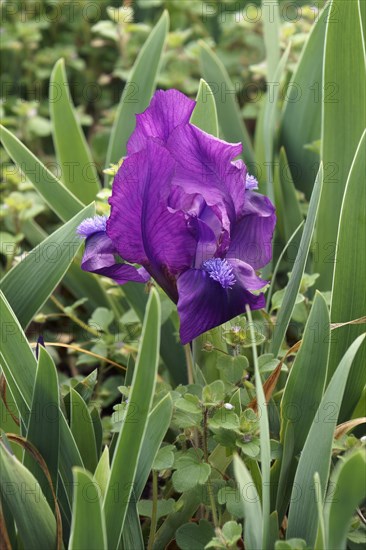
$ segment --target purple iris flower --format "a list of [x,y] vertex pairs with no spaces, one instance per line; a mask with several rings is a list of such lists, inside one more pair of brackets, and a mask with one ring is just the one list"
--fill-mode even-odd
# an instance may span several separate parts
[[145,282],[152,276],[177,305],[180,322],[180,337],[184,345],[202,333],[223,323],[244,312],[247,304],[252,309],[262,308],[266,300],[260,291],[267,283],[257,275],[256,270],[266,265],[271,257],[271,242],[276,219],[273,206],[269,199],[255,192],[257,181],[249,175],[243,160],[233,160],[241,153],[242,144],[229,144],[202,131],[189,122],[195,103],[176,90],[157,91],[145,112],[137,115],[136,127],[127,144],[127,155],[114,178],[109,219],[99,216],[84,221],[78,228],[79,234],[87,239],[82,265],[82,269],[110,277],[120,284],[130,281]]

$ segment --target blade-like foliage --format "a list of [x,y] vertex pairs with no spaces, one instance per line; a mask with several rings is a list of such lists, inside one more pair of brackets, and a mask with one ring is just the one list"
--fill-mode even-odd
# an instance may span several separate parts
[[64,275],[81,245],[82,241],[76,233],[76,229],[82,220],[93,215],[95,210],[93,204],[85,208],[67,223],[57,230],[29,253],[23,261],[13,267],[0,282],[0,287],[10,304],[22,326],[26,327],[53,291]]
[[[60,418],[61,414],[57,373],[53,360],[44,348],[40,346],[39,355],[27,434],[27,438],[36,448],[40,452],[48,467],[55,491],[57,489],[59,454],[60,426]],[[48,483],[42,483],[44,476],[39,466],[29,454],[25,454],[24,461],[24,465],[35,475],[50,503],[52,497],[49,493],[49,488]]]
[[330,479],[330,491],[329,498],[326,498],[324,512],[325,535],[327,548],[336,548],[345,549],[347,536],[352,517],[356,508],[362,501],[365,497],[366,477],[366,458],[364,450],[362,449],[345,456],[342,460],[340,460]]
[[278,2],[277,0],[262,1],[262,12],[264,32],[264,39],[266,51],[267,77],[267,82],[271,83],[276,80],[274,78],[276,70],[280,60],[280,14]]
[[[242,460],[238,456],[234,456],[234,469],[236,480],[237,481],[241,498],[241,503],[243,507],[244,523],[244,539],[245,547],[249,550],[256,550],[262,546],[263,519],[259,496],[255,488],[253,480],[248,470]],[[242,498],[246,493],[244,489],[250,486],[251,488],[251,493],[250,498]]]
[[366,68],[365,45],[363,37],[358,0],[347,2],[340,0],[332,0],[327,24],[323,71],[323,81],[322,152],[322,159],[324,170],[324,190],[319,209],[319,216],[316,233],[316,237],[318,253],[315,258],[315,272],[320,274],[317,284],[318,288],[327,291],[331,289],[340,212],[346,184],[355,152],[366,125]]
[[97,452],[96,443],[92,420],[88,408],[83,399],[72,387],[70,393],[70,425],[73,436],[77,445],[85,466],[92,474],[97,466]]
[[[337,243],[331,306],[331,321],[335,323],[352,321],[365,315],[366,309],[366,295],[363,282],[366,278],[366,235],[365,231],[366,221],[366,187],[365,183],[366,165],[366,130],[360,141],[350,170],[341,211]],[[346,388],[339,421],[350,419],[366,383],[366,348],[364,344],[353,364]],[[347,325],[337,329],[331,349],[328,380],[331,377],[340,359],[355,338],[364,331],[364,325]]]
[[262,538],[262,548],[268,548],[270,544],[270,536],[271,532],[270,525],[270,469],[271,457],[270,442],[269,423],[267,405],[260,373],[255,338],[253,323],[249,307],[247,305],[247,310],[252,346],[252,351],[254,367],[256,393],[259,415],[259,427],[261,471],[262,483]]
[[124,547],[129,548],[133,548],[133,542],[137,534],[141,534],[138,529],[139,523],[136,502],[140,499],[144,487],[148,479],[153,463],[154,459],[169,426],[173,410],[173,403],[170,395],[167,395],[156,405],[149,415],[148,422],[137,467],[134,491],[135,501],[130,501],[127,513],[125,527],[123,531],[123,539]]
[[322,166],[320,166],[311,199],[308,213],[298,251],[291,276],[285,294],[279,314],[277,318],[273,336],[271,350],[274,355],[278,354],[291,318],[292,313],[294,308],[309,251],[320,199],[322,191],[323,175]]
[[14,518],[24,548],[35,550],[41,548],[56,548],[56,520],[36,478],[17,460],[15,456],[11,454],[2,441],[0,441],[0,484],[2,497],[6,502]]
[[101,504],[102,500],[100,490],[90,474],[85,470],[74,468],[74,490],[72,522],[70,539],[69,544],[69,550],[81,550],[85,549],[96,550],[107,548],[107,542],[105,524]]
[[62,181],[65,185],[82,203],[87,204],[94,200],[100,188],[99,177],[87,143],[73,105],[68,84],[64,61],[60,59],[55,65],[51,75],[50,82],[49,102],[54,143]]
[[[134,372],[131,393],[114,454],[109,480],[104,501],[104,508],[109,548],[117,548],[121,537],[129,502],[134,493],[134,486],[139,458],[148,421],[148,417],[154,392],[159,357],[160,335],[160,321],[161,315],[159,298],[157,292],[152,289],[148,303],[142,333],[138,356]],[[116,496],[115,491],[118,487],[118,507],[115,502]]]
[[[362,335],[366,305],[362,282],[366,276],[365,241],[366,106],[365,7],[361,0],[328,0],[322,12],[306,8],[297,24],[285,22],[288,12],[279,0],[258,1],[259,25],[237,18],[254,15],[253,6],[207,5],[198,23],[197,7],[169,3],[138,54],[116,111],[108,109],[110,93],[118,83],[111,81],[104,89],[101,104],[88,104],[81,120],[70,96],[77,98],[74,71],[68,84],[63,58],[54,65],[50,81],[50,110],[58,173],[44,164],[6,128],[0,126],[0,137],[5,148],[5,176],[9,156],[24,177],[6,177],[6,202],[0,213],[6,224],[0,235],[12,244],[0,248],[6,274],[0,282],[1,347],[0,354],[0,406],[2,435],[0,439],[1,480],[0,533],[7,547],[130,550],[155,550],[178,545],[181,550],[244,546],[249,549],[353,548],[362,528],[355,527],[356,509],[364,497],[365,457],[361,442],[355,440],[365,421],[365,343]],[[108,175],[102,192],[93,156],[108,165],[124,159],[136,116],[149,106],[163,62],[159,82],[189,94],[198,89],[191,124],[228,142],[241,142],[248,172],[258,178],[260,191],[275,203],[277,220],[273,257],[260,274],[266,280],[275,265],[265,310],[251,312],[199,336],[185,349],[179,342],[178,312],[161,290],[131,282],[121,286],[80,270],[82,240],[75,234],[78,223],[96,213],[91,200],[105,201],[111,190]],[[140,19],[157,15],[140,2],[136,7],[106,8],[111,21],[100,21],[91,31],[116,40],[123,56],[115,73],[110,65],[99,82],[124,73],[140,39],[136,33],[147,28]],[[16,131],[42,159],[52,151],[45,120],[38,137],[36,126],[43,121],[26,97],[23,123]],[[63,348],[57,368],[45,347],[33,352],[32,329],[36,322],[54,337],[55,325],[62,333],[62,345],[82,353],[76,364]],[[202,204],[203,239],[213,232],[225,246],[217,230],[226,205],[230,226],[238,205],[228,197],[221,206],[209,205],[216,217]],[[191,74],[184,74],[186,60],[198,55],[203,77],[195,88]],[[87,330],[87,342],[77,330],[75,345],[63,335],[68,320]],[[203,42],[177,30],[187,14]],[[18,103],[4,106],[5,125],[14,126],[10,112],[21,113]],[[60,284],[62,314],[55,312],[50,298]],[[107,151],[103,151],[107,117],[115,117]],[[93,119],[90,150],[80,122]],[[257,83],[264,96],[258,105],[246,85]],[[232,50],[240,35],[244,46],[237,64]],[[87,323],[99,319],[101,328],[98,342]],[[96,51],[84,81],[89,81],[99,57]],[[35,208],[14,203],[22,193]],[[42,209],[30,184],[52,210]],[[318,271],[320,289],[333,292],[311,292]],[[266,228],[253,219],[253,236]],[[317,17],[308,36],[310,12]],[[14,254],[35,247],[20,260]],[[179,105],[169,123],[180,119]],[[87,60],[89,35],[82,49]],[[291,271],[288,286],[284,289],[286,271]],[[111,369],[127,364],[126,373]],[[120,390],[123,403],[114,406]],[[109,210],[98,201],[98,212]],[[255,133],[255,156],[250,134]],[[173,30],[168,36],[170,12]],[[299,58],[299,42],[305,45]],[[182,74],[175,72],[182,61]]]
[[140,52],[132,70],[131,75],[125,86],[119,105],[108,148],[106,165],[113,163],[117,163],[126,153],[126,144],[135,126],[135,114],[143,112],[147,107],[149,103],[156,84],[156,77],[160,65],[162,52],[169,26],[169,19],[168,12],[165,11],[148,38]]
[[[0,357],[0,362],[7,384],[10,388],[21,416],[22,422],[25,428],[28,423],[36,374],[37,365],[36,360],[28,343],[25,335],[14,313],[2,292],[0,290],[0,316],[2,320],[2,347]],[[72,482],[72,466],[83,466],[79,452],[63,413],[61,411],[60,422],[60,445],[59,472],[65,484],[66,490],[71,494]]]
[[219,124],[223,134],[224,139],[231,142],[241,142],[243,145],[243,151],[242,156],[247,164],[254,166],[254,158],[252,144],[245,126],[237,103],[233,94],[235,89],[225,68],[221,61],[206,43],[201,42],[201,61],[202,73],[207,83],[210,87],[213,93],[215,99]]
[[304,147],[321,138],[321,115],[322,105],[321,100],[324,42],[325,34],[324,30],[327,20],[329,4],[327,4],[320,16],[313,26],[305,45],[297,67],[287,87],[279,138],[280,145],[284,146],[287,156],[295,187],[304,192],[309,200],[313,189],[314,179],[319,167],[319,156],[316,152]]
[[280,85],[290,51],[291,44],[289,44],[281,58],[275,71],[273,77],[273,82],[268,82],[269,90],[266,96],[264,111],[262,122],[263,126],[257,130],[263,132],[264,158],[263,174],[260,180],[260,189],[265,194],[274,202],[274,184],[273,155],[274,141],[276,129],[276,124],[278,113],[278,101]]
[[287,538],[296,537],[305,539],[309,545],[314,544],[317,532],[318,524],[317,510],[313,503],[314,495],[312,491],[314,475],[317,471],[319,476],[321,496],[325,494],[330,469],[333,437],[348,375],[353,361],[364,339],[364,335],[360,335],[352,344],[342,359],[323,397],[314,419],[301,453],[294,481],[288,518]]
[[191,117],[190,122],[202,130],[217,137],[219,133],[217,113],[215,101],[213,93],[210,87],[204,79],[201,79],[196,98],[196,105]]
[[272,470],[274,477],[280,469],[278,485],[276,507],[281,521],[288,505],[297,464],[297,455],[301,452],[323,394],[326,379],[330,340],[330,324],[328,308],[323,296],[317,293],[306,325],[300,349],[291,368],[281,403],[281,440],[283,447],[283,454]]
[[66,221],[76,215],[84,207],[83,203],[66,188],[37,158],[29,149],[19,141],[17,137],[4,127],[0,125],[0,138],[4,147],[14,162],[34,186],[48,205],[58,216],[61,220]]
[[[281,148],[279,158],[279,165],[277,175],[274,182],[275,188],[275,200],[277,216],[277,227],[284,242],[288,242],[294,232],[302,222],[303,218],[300,207],[291,173],[290,166],[288,162],[284,148]],[[300,233],[291,244],[291,250],[298,249],[300,238]],[[289,254],[290,259],[294,260],[294,254]]]

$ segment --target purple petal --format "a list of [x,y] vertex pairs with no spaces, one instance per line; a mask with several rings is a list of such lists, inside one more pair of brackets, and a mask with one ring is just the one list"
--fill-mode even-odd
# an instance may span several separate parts
[[266,197],[251,191],[247,191],[244,209],[244,217],[236,223],[231,234],[231,243],[226,256],[229,259],[234,258],[239,259],[254,267],[254,269],[258,269],[264,266],[270,261],[272,254],[272,241],[273,233],[276,221],[275,210],[270,200]]
[[113,264],[115,265],[106,268],[102,268],[94,271],[96,274],[111,278],[118,284],[122,285],[128,282],[133,282],[144,283],[148,282],[150,278],[150,274],[142,267],[138,269],[128,264]]
[[86,239],[85,249],[81,265],[82,269],[86,271],[109,277],[119,284],[123,284],[130,281],[144,283],[148,281],[150,277],[148,273],[142,268],[137,269],[133,266],[126,264],[117,263],[114,255],[116,251],[112,242],[104,232],[99,232]]
[[246,176],[246,189],[251,190],[257,189],[258,187],[258,182],[256,178],[252,175],[248,174]]
[[194,266],[199,268],[204,261],[226,250],[229,242],[229,237],[228,233],[224,231],[221,221],[221,209],[217,206],[208,207],[203,197],[199,193],[195,194],[186,194],[182,187],[175,186],[169,196],[168,201],[169,207],[173,210],[181,210],[187,214],[188,218],[188,224],[197,242],[196,256]]
[[201,194],[208,206],[221,206],[222,225],[229,232],[230,224],[243,209],[245,196],[244,173],[246,169],[244,164],[239,166],[231,160],[241,152],[242,144],[231,144],[216,138],[204,132],[192,125],[183,125],[176,128],[172,133],[167,143],[169,149],[177,162],[177,166],[173,184],[182,187],[187,194]]
[[180,319],[180,335],[182,344],[186,344],[201,334],[213,328],[222,324],[244,312],[247,304],[253,309],[258,309],[264,307],[265,301],[263,295],[256,296],[247,291],[238,282],[231,287],[224,289],[219,282],[212,279],[206,271],[198,269],[189,269],[178,278],[178,312]]
[[78,235],[86,238],[97,232],[104,232],[106,229],[107,216],[101,216],[97,215],[91,218],[87,218],[78,226],[77,231]]
[[269,198],[256,192],[248,190],[245,195],[244,215],[249,215],[253,214],[262,217],[269,217],[273,215],[275,211],[275,209],[272,203]]
[[242,170],[243,178],[245,189],[249,190],[253,190],[258,188],[258,182],[256,178],[248,173],[247,172],[247,168],[243,161],[244,160],[239,159],[232,162],[238,169]]
[[96,270],[101,268],[108,267],[115,264],[114,254],[116,251],[114,245],[105,232],[96,232],[86,239],[84,253],[82,261],[82,270],[93,272]]
[[112,197],[110,198],[111,214],[107,224],[107,232],[122,258],[128,262],[142,264],[166,291],[172,284],[171,277],[192,265],[194,260],[196,245],[195,239],[187,225],[186,215],[180,211],[173,212],[168,208],[167,199],[175,166],[175,162],[167,150],[154,141],[149,140],[145,149],[127,158],[119,170],[114,181]]
[[261,289],[267,285],[268,281],[262,279],[258,276],[253,268],[248,264],[240,260],[234,259],[228,259],[227,261],[231,266],[237,282],[244,288],[251,291],[253,290],[256,291]]
[[197,217],[206,205],[206,203],[204,199],[200,193],[192,194],[187,194],[182,187],[177,186],[173,186],[170,192],[168,199],[168,206],[173,210],[181,210],[188,214],[189,216],[193,216]]
[[142,113],[136,115],[136,127],[127,144],[127,151],[129,155],[139,151],[145,147],[147,139],[151,137],[158,139],[165,145],[172,131],[179,125],[188,123],[196,103],[177,90],[172,89],[167,91],[157,91],[154,95],[148,108]]
[[194,263],[195,267],[200,267],[208,258],[212,258],[215,254],[218,248],[218,244],[216,236],[214,232],[210,226],[204,221],[198,218],[192,218],[190,222],[190,226],[192,229],[197,240],[196,254]]

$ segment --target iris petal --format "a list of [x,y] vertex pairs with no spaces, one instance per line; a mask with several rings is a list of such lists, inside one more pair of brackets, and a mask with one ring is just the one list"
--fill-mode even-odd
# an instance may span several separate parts
[[175,167],[175,163],[169,152],[153,140],[149,140],[145,149],[128,157],[121,166],[114,181],[112,197],[110,198],[111,214],[107,224],[107,232],[121,256],[126,261],[143,265],[172,298],[173,276],[192,265],[195,257],[196,241],[187,225],[187,220],[184,212],[168,210],[167,201],[171,180]]
[[242,219],[235,224],[231,236],[231,243],[227,253],[227,258],[239,259],[258,269],[264,266],[270,261],[272,254],[272,241],[273,233],[276,221],[275,210],[270,200],[266,197],[251,191],[246,191],[245,213]]
[[127,144],[127,151],[129,155],[139,151],[145,147],[147,142],[148,138],[152,137],[158,140],[165,145],[172,131],[179,125],[188,123],[196,103],[177,90],[171,90],[165,91],[159,90],[155,94],[148,108],[142,113],[136,115],[136,127]]
[[138,269],[131,265],[116,262],[115,258],[116,250],[112,242],[105,232],[96,232],[86,239],[85,248],[81,266],[84,271],[92,272],[112,279],[119,284],[123,284],[130,281],[144,283],[148,281],[150,276],[143,267]]
[[188,224],[192,231],[197,241],[197,246],[195,263],[195,267],[199,267],[204,261],[218,254],[219,255],[226,251],[229,243],[229,234],[224,229],[221,221],[222,217],[221,209],[220,205],[208,206],[200,193],[193,194],[187,194],[181,186],[174,186],[170,194],[168,200],[169,207],[173,210],[181,210],[187,214],[188,218]]
[[229,288],[224,289],[219,282],[212,279],[207,271],[199,269],[191,269],[184,272],[177,280],[179,298],[177,306],[180,319],[180,337],[183,344],[190,342],[200,334],[224,323],[240,314],[244,313],[247,304],[253,309],[263,308],[265,301],[263,295],[255,296],[248,291],[238,282]]
[[257,291],[265,287],[268,283],[268,281],[261,279],[256,273],[252,266],[240,260],[234,259],[227,259],[228,262],[232,268],[233,272],[238,283],[244,288],[250,291]]
[[241,144],[231,144],[218,139],[200,130],[192,125],[181,125],[173,131],[167,143],[168,148],[174,157],[177,164],[173,184],[182,187],[187,194],[200,193],[208,206],[222,206],[221,210],[222,224],[226,230],[230,231],[230,222],[234,221],[236,214],[242,211],[245,195],[245,188],[243,176],[243,168],[231,162],[234,157],[241,153],[242,148]]
[[102,216],[96,215],[95,217],[89,218],[84,219],[78,227],[77,230],[77,234],[82,237],[86,238],[97,232],[105,232],[106,228],[107,216]]

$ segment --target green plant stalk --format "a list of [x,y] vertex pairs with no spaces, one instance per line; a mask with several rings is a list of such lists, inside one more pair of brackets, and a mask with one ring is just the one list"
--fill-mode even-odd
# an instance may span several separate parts
[[[210,477],[211,477],[211,473],[207,481],[207,486],[211,507],[212,517],[215,528],[219,527],[219,523],[217,513],[216,504]],[[209,409],[205,408],[203,418],[203,444],[204,458],[206,463],[209,464],[208,445],[207,439],[208,429],[207,423],[208,415],[208,410]]]
[[158,473],[155,469],[151,472],[153,477],[152,480],[153,498],[152,503],[152,510],[150,530],[148,545],[147,550],[152,550],[154,542],[157,524],[157,516],[158,494]]
[[193,359],[190,344],[185,344],[184,346],[185,358],[186,356],[187,374],[188,384],[192,384],[194,383],[193,370]]
[[262,478],[262,504],[263,526],[263,535],[262,540],[263,544],[263,548],[269,548],[271,532],[270,527],[270,440],[268,416],[266,407],[267,406],[258,364],[257,350],[255,340],[251,311],[248,305],[246,311],[249,323],[250,332],[252,343],[253,360],[254,366],[256,391],[258,406],[260,413],[259,423],[260,427],[260,450]]
[[[151,288],[143,326],[138,355],[134,371],[130,396],[130,400],[127,406],[126,417],[138,407],[135,422],[124,422],[118,437],[114,453],[103,505],[108,536],[108,547],[115,549],[119,547],[130,499],[133,492],[137,469],[152,403],[154,393],[159,360],[161,313],[159,296],[156,290]],[[120,487],[118,506],[116,506],[114,488]]]
[[100,332],[86,324],[71,312],[66,309],[63,305],[56,297],[52,295],[50,298],[57,307],[69,318],[74,322],[80,326],[84,330],[88,332],[94,336],[98,338],[100,338]]

